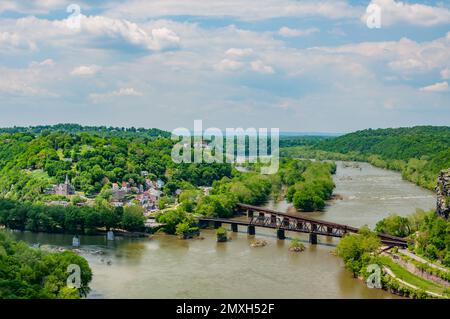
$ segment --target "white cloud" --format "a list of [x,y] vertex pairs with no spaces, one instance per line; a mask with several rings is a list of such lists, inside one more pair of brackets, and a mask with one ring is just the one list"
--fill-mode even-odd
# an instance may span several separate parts
[[227,59],[223,59],[216,65],[216,69],[220,70],[221,71],[235,71],[243,68],[245,64],[239,61],[238,61]]
[[47,95],[47,91],[33,87],[26,83],[17,79],[0,79],[0,93],[11,95],[20,96],[32,96]]
[[225,54],[229,56],[242,57],[248,56],[252,54],[253,52],[254,51],[250,48],[241,49],[239,48],[231,48],[227,50]]
[[89,76],[94,75],[99,72],[101,68],[99,66],[95,65],[82,65],[73,69],[70,74],[73,76]]
[[40,61],[34,61],[30,63],[30,67],[51,67],[55,66],[55,63],[53,59],[45,59],[45,60],[38,62]]
[[7,26],[15,31],[19,35],[14,37],[8,36],[4,36],[9,42],[20,43],[18,36],[38,42],[43,41],[57,45],[65,44],[67,46],[78,47],[82,46],[87,47],[95,47],[102,46],[107,47],[114,43],[114,48],[119,48],[125,44],[146,50],[159,51],[178,48],[181,43],[180,37],[171,30],[162,26],[157,28],[147,29],[137,24],[124,19],[115,19],[103,16],[90,16],[80,15],[80,29],[72,29],[68,27],[68,20],[51,20],[41,19],[31,16],[17,19],[13,25],[9,24]]
[[0,32],[0,49],[3,51],[13,51],[13,52],[21,50],[30,51],[34,51],[38,48],[34,42],[27,39],[21,35],[17,33],[4,32]]
[[65,0],[38,0],[40,1],[32,0],[2,0],[0,3],[0,12],[10,11],[28,14],[44,14],[48,13],[52,10],[58,10],[65,9],[70,2],[71,1]]
[[89,98],[95,103],[96,103],[116,97],[138,97],[143,96],[143,94],[132,87],[125,87],[114,91],[105,93],[90,93]]
[[308,28],[303,30],[299,29],[294,29],[286,27],[283,27],[279,29],[278,33],[280,36],[287,37],[297,37],[308,36],[312,34],[316,33],[320,31],[318,28]]
[[180,45],[180,37],[171,30],[168,29],[164,27],[164,28],[153,29],[152,32],[152,44],[148,47],[154,50],[161,50],[178,48]]
[[180,38],[172,31],[166,28],[160,28],[151,30],[151,36],[149,34],[135,23],[122,19],[114,19],[102,16],[82,16],[81,23],[81,31],[86,31],[94,35],[111,38],[121,38],[131,44],[144,48],[157,51],[162,50],[176,48],[180,45]]
[[151,17],[174,16],[198,16],[219,17],[230,16],[245,20],[254,20],[287,17],[294,17],[317,16],[333,19],[352,18],[361,17],[362,7],[353,7],[343,0],[305,0],[301,1],[291,0],[258,0],[257,4],[253,1],[243,0],[216,0],[212,1],[198,0],[131,0],[113,7],[107,13],[117,17],[123,17],[143,19],[147,19]]
[[251,62],[251,66],[252,70],[259,73],[268,74],[273,74],[274,72],[273,68],[271,66],[267,65],[265,65],[263,61],[259,60],[256,60]]
[[450,40],[448,36],[430,41],[420,42],[413,41],[407,38],[403,38],[398,41],[366,42],[351,44],[335,47],[326,47],[312,48],[313,51],[320,51],[339,56],[341,55],[358,56],[365,58],[367,62],[384,61],[392,70],[403,73],[421,73],[430,71],[436,69],[441,69],[447,66],[450,59]]
[[[377,5],[381,8],[381,27],[401,23],[430,27],[432,26],[450,24],[450,10],[445,7],[439,7],[422,4],[410,4],[406,2],[390,0],[372,0],[371,3]],[[367,13],[362,16],[362,20],[365,24],[368,17]]]
[[445,81],[443,82],[435,83],[435,84],[427,86],[420,88],[420,91],[425,92],[431,93],[438,92],[447,92],[449,89],[448,83]]
[[447,68],[443,69],[440,73],[440,74],[442,78],[442,79],[446,80],[450,79],[450,68]]

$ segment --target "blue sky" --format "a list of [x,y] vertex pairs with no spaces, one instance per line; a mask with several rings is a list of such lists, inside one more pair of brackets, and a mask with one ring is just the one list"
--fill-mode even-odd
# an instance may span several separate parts
[[[192,128],[194,119],[202,119],[204,127],[276,127],[283,131],[347,132],[365,128],[392,127],[419,125],[450,125],[450,5],[447,1],[345,0],[118,0],[87,1],[69,0],[17,1],[1,0],[0,9],[0,126],[48,124],[67,122],[95,125],[157,127],[169,130],[179,127]],[[380,28],[369,28],[366,21],[374,11],[365,12],[369,5],[380,9]],[[71,4],[76,4],[81,8],[80,28],[71,28],[73,20],[66,9]]]

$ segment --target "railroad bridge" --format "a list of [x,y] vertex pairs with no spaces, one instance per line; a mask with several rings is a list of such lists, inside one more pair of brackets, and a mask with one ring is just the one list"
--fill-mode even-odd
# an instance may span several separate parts
[[[317,244],[317,235],[336,237],[342,237],[348,233],[357,233],[359,229],[355,227],[320,220],[276,211],[256,206],[238,203],[237,207],[239,211],[247,216],[247,219],[236,219],[214,218],[203,217],[199,218],[200,227],[205,227],[214,222],[214,228],[218,228],[223,224],[230,224],[233,232],[237,232],[239,226],[246,226],[248,235],[255,235],[255,228],[259,227],[276,229],[278,239],[285,239],[285,231],[291,231],[309,234],[309,242],[312,244]],[[407,247],[407,242],[405,239],[385,234],[379,234],[382,243],[389,246],[394,246]]]

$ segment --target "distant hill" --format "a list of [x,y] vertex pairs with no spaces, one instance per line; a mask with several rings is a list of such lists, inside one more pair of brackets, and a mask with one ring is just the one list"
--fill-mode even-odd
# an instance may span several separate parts
[[295,132],[281,131],[280,133],[280,137],[304,137],[308,136],[315,137],[334,137],[343,135],[342,133],[338,133],[318,132]]
[[318,149],[342,153],[357,152],[368,155],[376,154],[386,159],[393,159],[408,160],[411,158],[420,158],[423,156],[428,156],[435,157],[438,153],[446,151],[450,157],[450,127],[446,126],[415,126],[417,127],[405,128],[373,129],[362,130],[335,138],[321,141],[317,146]]
[[443,169],[450,168],[450,126],[417,126],[408,128],[368,129],[335,137],[316,139],[305,143],[303,138],[296,142],[291,140],[281,151],[281,156],[294,157],[300,157],[324,159],[367,161],[378,167],[401,171],[404,178],[424,187],[431,189],[435,188],[438,174]]
[[47,132],[60,132],[73,134],[82,133],[87,133],[94,134],[98,136],[119,137],[170,137],[172,133],[154,128],[149,129],[132,127],[128,128],[124,127],[90,126],[83,126],[78,124],[64,123],[65,124],[31,126],[27,127],[20,127],[0,128],[0,133],[24,133],[39,134]]

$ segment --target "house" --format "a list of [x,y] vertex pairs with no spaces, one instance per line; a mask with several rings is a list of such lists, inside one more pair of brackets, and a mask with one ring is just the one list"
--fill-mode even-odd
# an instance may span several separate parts
[[70,183],[67,175],[66,174],[66,179],[64,183],[58,184],[53,186],[53,187],[49,192],[50,194],[66,196],[75,194],[75,190],[74,188]]
[[162,192],[158,190],[154,189],[150,189],[148,192],[151,200],[153,198],[158,201],[161,196]]

